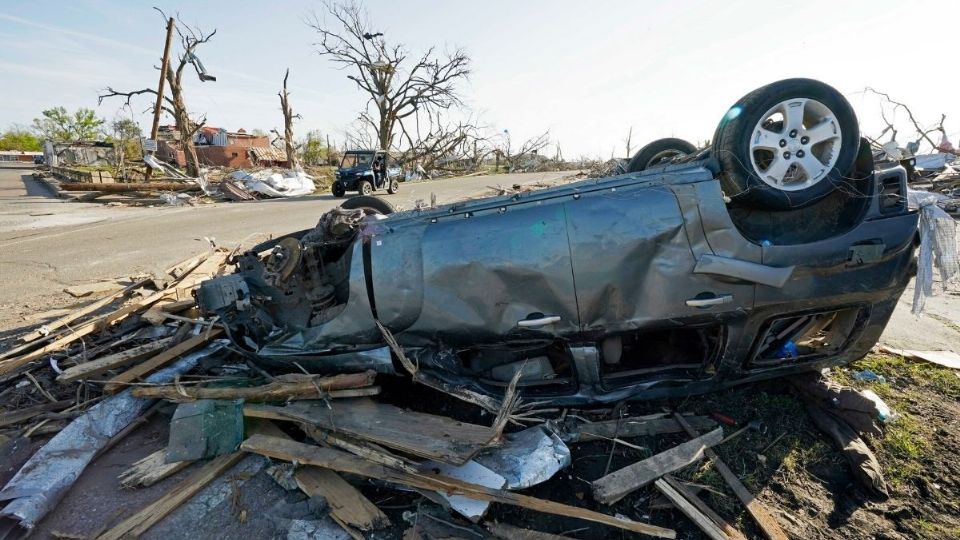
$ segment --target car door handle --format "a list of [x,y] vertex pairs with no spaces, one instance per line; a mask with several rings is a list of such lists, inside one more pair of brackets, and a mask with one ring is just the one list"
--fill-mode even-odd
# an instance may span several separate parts
[[546,316],[541,318],[535,319],[530,319],[522,320],[518,321],[517,326],[526,328],[543,326],[553,324],[561,320],[561,316]]
[[686,305],[690,307],[695,307],[699,308],[708,307],[730,303],[733,301],[733,295],[722,295],[705,298],[695,298],[686,300]]

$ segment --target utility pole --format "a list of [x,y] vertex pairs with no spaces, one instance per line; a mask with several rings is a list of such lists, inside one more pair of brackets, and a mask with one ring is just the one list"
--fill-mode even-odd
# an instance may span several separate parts
[[[174,27],[174,18],[170,17],[167,22],[166,33],[166,38],[162,61],[153,121],[152,125],[150,138],[157,144],[160,116],[162,111],[163,97],[166,80],[166,75],[169,68],[169,55],[171,46]],[[145,173],[145,180],[149,182],[152,172],[152,168],[148,166]],[[156,152],[150,149],[149,154],[152,155]]]

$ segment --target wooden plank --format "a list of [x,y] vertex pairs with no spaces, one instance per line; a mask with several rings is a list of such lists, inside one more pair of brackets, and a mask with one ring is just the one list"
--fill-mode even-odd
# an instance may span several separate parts
[[527,529],[517,527],[502,523],[493,522],[486,524],[486,528],[497,538],[505,540],[571,540],[570,537],[563,536]]
[[329,431],[342,433],[417,456],[456,465],[462,465],[493,440],[497,434],[492,428],[460,422],[445,417],[400,409],[394,406],[365,399],[350,399],[333,402],[330,407],[321,402],[303,401],[290,404],[284,407],[260,405],[246,405],[243,412],[246,416],[295,421],[314,425]]
[[[600,439],[623,438],[685,432],[683,428],[672,418],[623,418],[612,420],[580,424],[577,428],[579,435],[578,441],[582,442]],[[687,420],[695,429],[702,430],[712,429],[716,427],[716,422],[705,416],[687,416]]]
[[126,295],[136,289],[145,285],[150,282],[149,278],[134,282],[121,290],[100,299],[72,312],[68,315],[43,326],[41,329],[21,337],[19,341],[26,342],[30,342],[39,339],[48,335],[55,330],[66,326],[75,320],[81,317],[94,312],[108,305],[119,298]]
[[220,456],[214,459],[175,486],[151,504],[121,522],[97,538],[100,540],[117,540],[127,537],[137,537],[143,534],[158,522],[218,477],[245,457],[244,452],[236,452],[231,454]]
[[369,442],[355,440],[343,435],[336,435],[325,431],[315,426],[307,424],[300,424],[301,429],[313,440],[323,445],[339,448],[360,457],[392,468],[414,473],[419,472],[419,464],[411,460],[393,454],[384,448]]
[[[763,505],[758,501],[753,496],[737,477],[712,449],[706,449],[705,454],[737,497],[745,506],[766,537],[771,540],[788,540],[787,536]],[[681,415],[675,413],[674,417],[684,428],[690,437],[699,437],[698,432],[691,427]]]
[[72,383],[77,380],[86,379],[116,368],[124,366],[152,355],[168,347],[173,338],[163,338],[163,339],[89,361],[64,370],[57,378],[58,382],[64,384]]
[[661,480],[665,481],[672,488],[691,504],[702,514],[718,525],[730,540],[746,540],[746,537],[735,527],[723,518],[717,514],[686,485],[669,475],[665,475]]
[[662,493],[685,515],[692,521],[712,540],[730,540],[728,536],[723,532],[719,526],[701,512],[692,504],[688,501],[672,486],[662,478],[658,478],[654,483],[655,487]]
[[262,435],[255,435],[241,444],[241,449],[273,458],[326,468],[337,471],[376,479],[398,485],[465,496],[475,499],[517,506],[555,515],[573,517],[662,538],[676,538],[676,533],[672,530],[603,514],[589,510],[502,490],[494,489],[427,472],[416,474],[391,469],[334,449],[320,447]]
[[122,486],[127,487],[133,487],[140,486],[147,487],[184,469],[195,462],[190,460],[166,463],[166,449],[160,449],[135,463],[118,476]]
[[322,496],[327,502],[330,508],[330,512],[337,521],[364,531],[374,530],[390,526],[390,522],[387,516],[358,490],[341,478],[336,472],[323,468],[307,466],[298,468],[294,475],[296,481],[301,490],[309,496]]
[[373,384],[377,373],[373,369],[362,373],[333,375],[325,377],[318,375],[294,374],[280,375],[276,380],[264,385],[252,387],[222,387],[218,388],[178,387],[174,385],[151,386],[133,389],[133,395],[139,397],[164,399],[179,402],[201,399],[243,399],[249,402],[259,402],[282,401],[301,399],[319,399],[331,396],[331,391],[367,387]]
[[664,475],[684,467],[702,458],[706,449],[721,442],[723,438],[723,429],[719,427],[709,433],[678,445],[665,451],[611,473],[597,480],[592,483],[593,496],[599,502],[610,505],[618,501],[628,494],[654,481]]
[[133,382],[147,374],[166,365],[180,356],[189,352],[207,343],[218,336],[223,332],[222,328],[214,328],[208,332],[204,332],[197,336],[193,336],[133,367],[111,379],[104,387],[105,392],[112,394],[124,388],[126,384]]
[[61,410],[69,407],[75,403],[71,400],[62,400],[64,401],[51,402],[6,412],[0,413],[0,427],[4,427],[26,421],[42,413]]
[[75,297],[85,297],[93,294],[114,292],[126,288],[134,282],[129,278],[117,278],[119,279],[97,281],[78,285],[68,286],[62,290]]

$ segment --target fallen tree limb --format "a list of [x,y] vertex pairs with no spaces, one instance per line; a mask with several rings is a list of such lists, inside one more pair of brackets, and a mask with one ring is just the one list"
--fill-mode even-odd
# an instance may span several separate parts
[[582,519],[652,536],[671,539],[677,537],[674,530],[607,515],[582,508],[567,505],[507,491],[490,488],[439,475],[422,473],[414,474],[394,470],[330,448],[323,448],[268,436],[256,435],[243,442],[240,449],[273,458],[321,467],[405,486],[464,496],[474,499],[512,505],[551,514]]

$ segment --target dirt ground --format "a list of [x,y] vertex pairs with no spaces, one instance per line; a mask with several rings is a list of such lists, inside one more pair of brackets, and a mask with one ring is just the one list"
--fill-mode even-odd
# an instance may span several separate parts
[[[816,429],[786,380],[775,380],[687,399],[631,403],[619,412],[627,416],[675,410],[700,414],[720,413],[742,422],[759,419],[767,427],[764,432],[749,432],[714,449],[794,539],[929,539],[960,538],[960,432],[960,372],[931,364],[878,353],[831,372],[832,379],[860,388],[869,388],[882,397],[898,415],[879,438],[867,440],[881,462],[890,490],[889,500],[872,500],[854,480],[848,465],[833,443]],[[147,536],[159,538],[174,535],[193,537],[250,538],[325,537],[289,535],[293,528],[316,523],[317,503],[294,491],[284,491],[263,471],[265,463],[251,459],[225,474],[219,487],[211,487],[152,529]],[[35,538],[69,538],[94,536],[172,488],[196,466],[151,487],[133,490],[121,488],[116,476],[132,462],[166,445],[170,409],[161,413],[91,465],[53,513],[39,525]],[[524,492],[531,495],[677,529],[678,538],[697,539],[706,537],[677,510],[657,508],[657,494],[652,488],[640,489],[609,508],[594,502],[589,483],[609,472],[684,442],[684,435],[627,438],[630,447],[608,441],[572,444],[573,464],[547,482]],[[912,291],[908,290],[884,340],[915,348],[924,346],[924,325],[937,325],[937,344],[960,344],[960,327],[951,316],[960,308],[960,297],[944,293],[929,304],[930,312],[918,320],[908,315]],[[488,519],[585,540],[641,537],[583,521],[493,504]],[[400,378],[386,378],[382,396],[402,406],[488,425],[493,419],[473,407]],[[760,538],[760,532],[708,461],[702,461],[678,472],[678,477],[704,486],[703,500],[752,538]],[[369,498],[388,514],[394,526],[369,538],[401,538],[411,512],[431,505],[419,493],[399,491],[372,481],[352,479]],[[4,483],[50,435],[0,440],[0,482]],[[612,418],[612,408],[566,412],[591,419]],[[886,381],[865,383],[854,380],[852,373],[866,369],[882,375]],[[8,311],[0,341],[18,334]],[[290,435],[302,437],[293,427]]]

